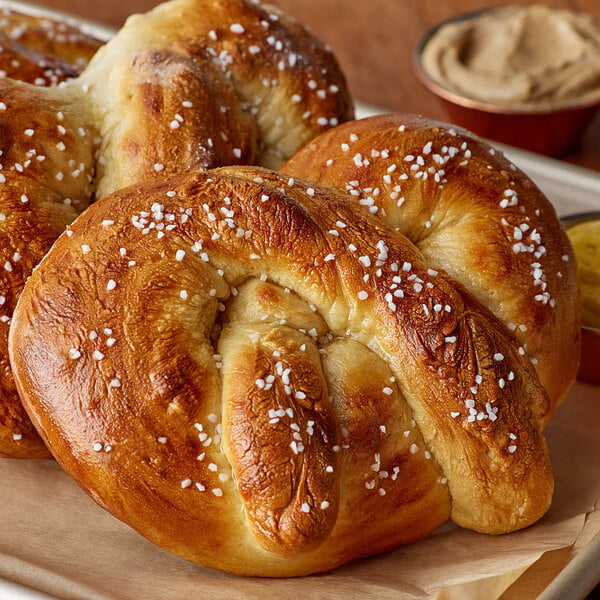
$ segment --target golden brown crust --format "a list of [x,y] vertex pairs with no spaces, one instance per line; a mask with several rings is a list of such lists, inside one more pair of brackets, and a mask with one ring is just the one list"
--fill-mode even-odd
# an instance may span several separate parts
[[0,10],[0,72],[2,76],[26,82],[38,86],[53,86],[78,76],[103,42],[83,32],[77,27],[66,22],[46,17],[38,17],[25,14],[3,6]]
[[349,192],[358,206],[396,229],[413,241],[430,264],[443,269],[462,283],[512,330],[520,343],[520,350],[529,356],[550,398],[550,408],[537,407],[535,412],[547,421],[574,381],[579,360],[580,324],[576,304],[578,295],[573,252],[552,205],[526,176],[490,146],[466,131],[448,124],[408,115],[386,115],[349,123],[322,135],[307,146],[282,168],[284,172]]
[[[287,16],[238,0],[173,0],[148,13],[131,18],[121,31],[96,54],[82,74],[59,87],[47,88],[27,84],[8,77],[0,80],[0,212],[7,217],[0,222],[0,258],[7,266],[2,273],[0,343],[0,455],[26,457],[48,454],[23,412],[14,389],[5,349],[11,314],[24,281],[58,235],[96,197],[141,180],[160,179],[169,174],[233,163],[275,161],[279,164],[315,135],[352,116],[352,107],[342,74],[329,50]],[[19,38],[11,47],[23,57],[20,68],[10,73],[32,83],[26,63],[29,52],[22,51],[18,43],[71,60],[96,48],[92,41],[56,24],[59,34],[44,20],[8,14],[7,28]]]
[[[285,327],[252,325],[244,327],[236,323],[230,326],[234,331],[221,344],[221,351],[227,358],[223,366],[224,389],[223,428],[231,433],[223,443],[250,526],[260,545],[271,552],[294,555],[318,547],[329,535],[334,525],[338,499],[336,478],[337,456],[332,448],[339,442],[335,420],[330,407],[317,348],[312,345],[310,351],[299,349],[308,342],[307,336]],[[329,505],[331,510],[303,510],[309,497],[313,506]],[[292,448],[291,456],[282,455],[281,448]],[[266,381],[264,387],[257,387],[256,381]],[[286,393],[288,388],[294,388],[295,396]],[[272,383],[267,382],[274,374],[278,375]],[[259,336],[256,342],[252,342],[253,336]]]
[[127,34],[120,34],[102,49],[81,78],[81,85],[86,89],[105,134],[101,149],[104,160],[100,166],[99,195],[104,195],[138,180],[180,172],[190,168],[211,168],[227,164],[256,164],[272,168],[278,168],[314,136],[353,117],[353,108],[343,76],[330,50],[291,18],[270,7],[256,5],[240,0],[173,0],[144,15],[131,16],[124,28]]
[[521,528],[540,518],[551,502],[553,480],[542,428],[548,412],[548,398],[528,357],[521,356],[514,335],[456,279],[429,264],[407,237],[356,209],[347,195],[256,167],[229,167],[129,188],[97,201],[61,236],[31,277],[19,301],[10,334],[11,360],[23,402],[61,464],[100,504],[158,544],[202,565],[239,573],[270,576],[296,575],[333,568],[351,559],[384,551],[427,535],[451,516],[460,525],[495,534]]
[[93,137],[85,127],[86,123],[77,106],[62,89],[42,89],[6,79],[0,81],[0,153],[2,168],[0,174],[0,313],[0,455],[23,458],[30,457],[49,457],[48,452],[33,428],[22,408],[12,380],[7,349],[7,338],[12,314],[22,288],[31,272],[63,230],[88,204],[92,189],[91,183],[93,172]]

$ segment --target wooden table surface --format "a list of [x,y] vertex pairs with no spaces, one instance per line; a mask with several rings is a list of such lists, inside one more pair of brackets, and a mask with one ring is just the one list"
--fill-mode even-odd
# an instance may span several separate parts
[[[345,73],[354,99],[395,111],[419,113],[442,119],[447,118],[438,100],[417,81],[412,70],[412,52],[420,36],[430,27],[441,20],[456,14],[507,3],[528,4],[530,0],[368,0],[269,0],[297,18],[332,47]],[[158,4],[159,0],[130,0],[126,2],[115,0],[37,0],[38,4],[55,8],[117,27],[121,25],[130,13],[145,11]],[[600,171],[600,112],[578,149],[562,159]],[[545,5],[588,12],[600,22],[600,0],[545,0]]]

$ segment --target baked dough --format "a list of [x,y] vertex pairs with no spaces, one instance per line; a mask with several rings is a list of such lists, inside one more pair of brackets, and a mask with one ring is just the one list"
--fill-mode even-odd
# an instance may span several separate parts
[[53,86],[78,76],[103,42],[84,32],[76,26],[61,20],[25,14],[8,6],[1,6],[0,11],[0,73],[2,78],[11,78],[38,86]]
[[[7,191],[12,185],[7,183],[7,171],[31,166],[34,156],[29,133],[33,134],[32,124],[46,99],[35,90],[21,94],[17,85],[10,80],[22,81],[37,87],[56,86],[77,77],[103,42],[62,21],[29,15],[4,6],[0,10],[0,67],[2,96],[0,102],[0,241],[3,248],[0,279],[0,456],[27,457],[49,457],[48,453],[24,412],[16,393],[9,365],[7,345],[8,328],[14,305],[27,275],[55,238],[77,214],[66,206],[49,210],[46,205],[40,207],[38,214],[41,224],[30,231],[31,219],[21,219],[30,213],[21,210],[33,187],[42,193],[43,187],[27,180],[14,185],[14,191]],[[8,105],[24,114],[26,122],[5,118]],[[62,202],[63,198],[48,191],[47,195],[55,202]],[[17,152],[9,151],[17,136],[25,138],[16,143]],[[62,141],[52,137],[46,146]],[[81,211],[81,203],[76,200],[76,207]],[[80,157],[73,154],[73,161]]]
[[278,11],[239,0],[172,0],[145,14],[131,17],[121,31],[96,53],[82,75],[55,88],[43,88],[6,78],[0,80],[0,324],[0,455],[16,457],[49,456],[20,405],[12,380],[7,351],[7,338],[12,312],[26,278],[61,232],[93,199],[140,180],[158,180],[175,173],[235,163],[255,163],[278,166],[318,133],[352,117],[352,106],[342,74],[330,50],[296,22]]
[[[352,559],[382,552],[425,536],[450,518],[460,525],[492,534],[525,527],[543,515],[551,501],[554,481],[542,429],[552,408],[547,394],[515,334],[463,285],[421,252],[407,237],[358,208],[350,195],[258,167],[227,167],[207,172],[193,172],[119,191],[96,202],[61,236],[28,281],[16,309],[10,336],[12,366],[23,402],[58,461],[98,503],[157,544],[201,565],[247,575],[293,576],[331,569]],[[540,202],[546,233],[556,217]],[[434,223],[452,228],[455,217]],[[529,295],[533,283],[512,293]],[[495,192],[483,193],[482,202],[487,205]]]
[[421,117],[404,115],[383,115],[349,123],[319,137],[294,156],[282,169],[286,173],[346,191],[352,196],[356,207],[369,213],[408,237],[433,267],[444,270],[467,288],[503,322],[519,342],[519,350],[530,359],[551,400],[548,420],[575,380],[580,356],[580,311],[578,307],[579,292],[573,251],[552,205],[530,179],[490,145],[461,128]]

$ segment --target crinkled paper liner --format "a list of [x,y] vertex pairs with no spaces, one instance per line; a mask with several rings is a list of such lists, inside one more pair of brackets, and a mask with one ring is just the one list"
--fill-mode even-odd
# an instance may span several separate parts
[[289,597],[332,599],[346,598],[469,600],[526,600],[530,598],[582,598],[600,578],[600,559],[590,560],[592,555],[600,558],[600,388],[577,382],[547,429],[557,485],[551,509],[541,521],[526,530],[494,538],[447,525],[428,538],[387,554],[351,563],[333,572],[301,578],[276,580],[238,577],[195,566],[155,546],[97,506],[54,462],[0,459],[0,576],[12,583],[11,599],[48,597],[24,592],[23,586],[51,596],[68,599],[123,600],[138,598],[152,600],[244,598],[265,600]]

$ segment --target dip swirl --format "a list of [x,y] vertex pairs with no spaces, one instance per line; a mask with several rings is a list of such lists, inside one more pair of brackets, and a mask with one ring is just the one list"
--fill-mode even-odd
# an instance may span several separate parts
[[554,10],[542,5],[531,5],[522,7],[513,6],[491,10],[445,24],[439,28],[425,45],[421,58],[422,68],[435,82],[448,90],[477,101],[516,108],[552,109],[600,98],[600,31],[590,15],[563,10]]

